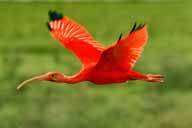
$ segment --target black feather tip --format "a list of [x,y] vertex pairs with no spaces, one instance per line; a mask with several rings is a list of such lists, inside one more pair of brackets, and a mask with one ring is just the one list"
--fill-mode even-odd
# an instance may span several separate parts
[[130,32],[131,33],[144,27],[146,25],[144,24],[140,24],[138,25],[135,23],[132,28]]
[[120,41],[123,35],[123,33],[120,33],[120,35],[118,39],[118,43]]
[[[50,21],[59,20],[63,18],[63,15],[62,14],[55,11],[49,10],[48,15],[49,15],[49,19]],[[46,24],[46,25],[51,32],[51,28],[48,21]]]
[[50,28],[49,22],[46,22],[47,28],[48,26],[49,31],[51,31],[51,26]]
[[48,14],[49,16],[50,21],[59,20],[63,18],[63,15],[62,14],[55,11],[49,10]]

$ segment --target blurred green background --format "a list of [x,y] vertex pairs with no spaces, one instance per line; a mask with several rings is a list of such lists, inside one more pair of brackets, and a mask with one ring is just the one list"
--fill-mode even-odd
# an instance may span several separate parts
[[[93,128],[191,128],[192,124],[192,80],[191,76],[192,66],[192,3],[188,0],[133,0],[121,2],[110,2],[109,0],[97,2],[72,2],[68,0],[65,2],[14,2],[15,0],[0,2],[0,70],[0,128]],[[84,82],[74,85],[50,83],[51,82],[35,82],[24,88],[20,92],[16,92],[15,88],[22,81],[33,76],[52,71],[59,71],[68,75],[72,75],[80,70],[81,66],[78,59],[51,37],[44,22],[48,21],[47,13],[49,9],[55,9],[84,25],[94,37],[106,47],[116,41],[120,33],[127,34],[135,21],[139,22],[146,22],[148,26],[149,38],[148,43],[142,56],[134,68],[135,70],[144,73],[164,74],[166,83],[162,85],[148,83],[140,81],[133,81],[123,84],[116,84],[109,86],[97,86],[88,82]]]

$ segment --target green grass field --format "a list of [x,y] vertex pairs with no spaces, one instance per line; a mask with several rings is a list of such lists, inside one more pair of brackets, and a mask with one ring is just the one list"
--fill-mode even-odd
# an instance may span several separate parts
[[[191,118],[192,116],[192,80],[191,76],[192,66],[192,18],[191,11],[192,3],[179,2],[175,3],[170,2],[166,3],[135,2],[125,3],[14,3],[9,2],[5,3],[0,3],[0,69],[1,69],[0,76],[0,128],[93,128],[191,128],[192,124]],[[125,35],[129,32],[134,22],[146,22],[148,26],[149,40],[144,52],[134,69],[143,73],[164,74],[166,83],[162,85],[147,83],[140,81],[133,81],[123,84],[116,84],[109,86],[96,86],[92,83],[86,82],[74,85],[50,83],[48,82],[35,82],[24,88],[19,92],[15,91],[16,86],[24,80],[33,76],[52,71],[59,71],[68,75],[72,75],[80,70],[81,66],[78,59],[51,37],[44,23],[49,20],[47,13],[49,9],[55,9],[72,18],[85,26],[93,36],[106,47],[116,41],[121,31]]]

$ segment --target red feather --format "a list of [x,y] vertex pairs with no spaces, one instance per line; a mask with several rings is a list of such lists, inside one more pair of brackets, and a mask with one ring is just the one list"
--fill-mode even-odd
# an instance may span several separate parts
[[87,30],[79,24],[65,16],[62,19],[53,21],[50,22],[51,34],[59,41],[68,49],[74,53],[80,60],[85,67],[88,64],[97,62],[100,57],[101,54],[104,49],[104,47],[91,37]]
[[122,34],[118,41],[113,44],[113,45],[106,49],[91,36],[84,27],[74,21],[70,19],[66,16],[62,17],[62,15],[56,12],[49,12],[50,18],[51,20],[48,26],[54,38],[56,38],[64,47],[68,49],[78,57],[83,65],[82,70],[78,73],[72,76],[67,76],[61,73],[55,72],[50,72],[46,74],[40,76],[34,77],[21,83],[17,88],[18,89],[30,82],[36,80],[47,80],[52,82],[73,83],[77,83],[83,81],[90,81],[97,84],[105,84],[118,83],[125,82],[129,80],[143,80],[149,82],[160,82],[160,83],[164,82],[163,77],[160,75],[142,74],[132,70],[133,67],[142,53],[148,37],[147,33],[147,29],[146,25],[137,27],[136,23],[131,31],[128,35],[121,39]]

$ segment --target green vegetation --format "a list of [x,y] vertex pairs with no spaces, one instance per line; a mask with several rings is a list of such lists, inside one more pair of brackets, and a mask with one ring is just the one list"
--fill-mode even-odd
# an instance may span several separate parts
[[[191,77],[192,65],[192,21],[191,10],[192,4],[188,3],[135,3],[86,3],[8,3],[0,3],[0,15],[1,19],[0,24],[0,79],[1,83],[0,92],[0,128],[93,128],[190,128],[192,125],[191,117],[192,113],[192,92],[192,81]],[[162,85],[147,83],[140,81],[136,81],[108,86],[96,86],[92,83],[86,82],[74,85],[49,83],[50,82],[35,82],[24,88],[20,92],[16,92],[15,88],[22,81],[33,76],[52,71],[61,71],[68,75],[78,72],[81,66],[78,60],[67,50],[51,37],[45,24],[48,19],[47,13],[49,9],[55,9],[72,18],[85,26],[94,37],[105,46],[108,46],[117,40],[120,33],[127,34],[135,22],[140,23],[146,22],[148,26],[149,40],[142,57],[136,65],[135,70],[145,73],[165,74],[166,83]]]

